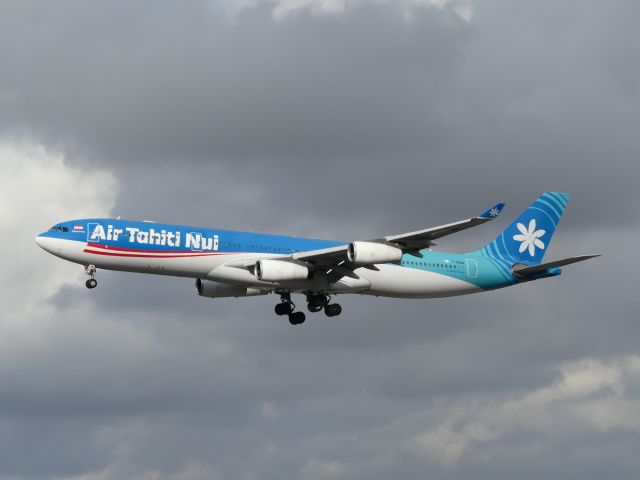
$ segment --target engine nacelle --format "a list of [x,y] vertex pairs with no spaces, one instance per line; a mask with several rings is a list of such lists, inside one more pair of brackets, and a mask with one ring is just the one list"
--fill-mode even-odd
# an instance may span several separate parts
[[261,259],[256,262],[255,269],[255,275],[259,280],[267,282],[294,281],[307,279],[309,275],[309,271],[307,267],[295,263],[284,261],[265,259]]
[[268,293],[268,291],[255,288],[249,288],[239,285],[223,284],[209,280],[197,279],[196,282],[196,287],[198,295],[211,298],[238,297],[264,295]]
[[389,245],[371,242],[356,241],[349,244],[347,254],[349,261],[353,263],[363,265],[381,263],[398,262],[401,260],[403,253],[401,249]]

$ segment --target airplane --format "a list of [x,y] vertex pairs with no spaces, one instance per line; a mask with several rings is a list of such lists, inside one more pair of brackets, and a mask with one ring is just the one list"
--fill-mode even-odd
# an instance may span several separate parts
[[498,217],[505,203],[498,203],[478,216],[440,226],[367,240],[335,241],[197,227],[103,218],[78,219],[59,223],[35,238],[36,243],[47,252],[69,261],[83,265],[88,276],[85,287],[92,289],[97,286],[96,271],[100,269],[195,278],[197,294],[205,298],[246,297],[274,293],[281,296],[274,313],[287,317],[293,326],[305,322],[305,312],[296,309],[291,294],[304,294],[309,312],[324,311],[328,317],[338,316],[343,308],[331,299],[338,294],[356,294],[402,298],[437,298],[483,292],[559,275],[563,266],[593,258],[600,255],[583,255],[542,263],[542,259],[570,197],[567,193],[545,192],[493,241],[480,249],[466,253],[434,252],[435,240],[456,232],[483,224]]

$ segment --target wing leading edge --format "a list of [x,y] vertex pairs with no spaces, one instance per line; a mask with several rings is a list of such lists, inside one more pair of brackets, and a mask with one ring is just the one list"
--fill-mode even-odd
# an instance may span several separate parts
[[478,216],[452,223],[430,228],[397,235],[388,236],[376,241],[382,241],[396,245],[409,251],[427,248],[434,245],[433,240],[485,223],[498,217],[505,205],[504,203],[498,203]]

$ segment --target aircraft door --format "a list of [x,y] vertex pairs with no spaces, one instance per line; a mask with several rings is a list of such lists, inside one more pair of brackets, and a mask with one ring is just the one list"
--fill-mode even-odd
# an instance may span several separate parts
[[466,261],[467,277],[471,279],[476,279],[478,276],[478,265],[477,260],[469,258],[467,258]]

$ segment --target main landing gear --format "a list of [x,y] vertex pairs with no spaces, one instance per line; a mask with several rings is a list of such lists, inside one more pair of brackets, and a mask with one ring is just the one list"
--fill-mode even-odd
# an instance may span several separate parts
[[96,267],[93,265],[88,265],[84,267],[87,274],[90,278],[85,282],[86,287],[89,289],[93,289],[97,287],[97,280],[95,279]]
[[295,304],[291,301],[291,297],[290,293],[281,293],[281,302],[275,306],[275,313],[280,316],[288,315],[290,324],[293,325],[298,325],[304,323],[306,317],[304,313],[299,311],[294,313]]
[[342,311],[342,307],[338,303],[330,304],[330,297],[324,294],[320,293],[315,294],[311,293],[307,294],[308,310],[311,312],[318,312],[324,309],[325,313],[328,317],[338,316]]
[[[342,311],[342,307],[336,303],[330,304],[330,296],[320,293],[308,293],[306,297],[308,310],[313,313],[323,310],[328,317],[333,317],[339,315]],[[288,315],[289,321],[292,325],[298,325],[304,323],[306,317],[304,313],[300,311],[294,311],[295,305],[291,300],[291,293],[281,293],[281,302],[275,306],[275,313],[280,316]]]

